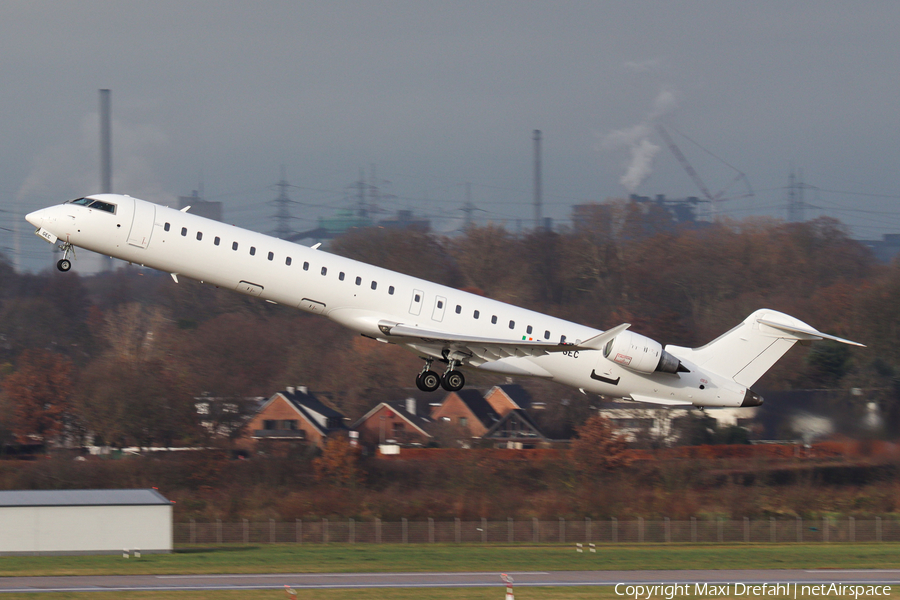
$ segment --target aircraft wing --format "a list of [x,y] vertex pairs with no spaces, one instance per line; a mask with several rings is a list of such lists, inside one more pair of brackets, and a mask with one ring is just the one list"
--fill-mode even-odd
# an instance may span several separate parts
[[623,324],[599,334],[580,343],[564,343],[534,340],[516,340],[462,335],[448,332],[433,330],[391,322],[381,321],[378,326],[382,333],[401,343],[438,347],[469,357],[467,362],[475,366],[505,358],[539,356],[553,353],[592,350],[601,350],[608,341],[629,327],[631,324]]

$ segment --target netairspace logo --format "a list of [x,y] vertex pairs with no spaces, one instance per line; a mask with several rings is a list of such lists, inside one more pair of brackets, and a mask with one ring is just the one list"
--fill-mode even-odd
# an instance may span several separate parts
[[638,600],[650,600],[656,598],[674,599],[679,596],[715,597],[720,596],[738,597],[743,596],[784,596],[796,598],[828,596],[846,598],[882,597],[891,595],[891,585],[846,585],[841,583],[821,584],[779,583],[728,583],[724,584],[706,583],[682,584],[658,584],[636,585],[620,583],[615,586],[616,595]]

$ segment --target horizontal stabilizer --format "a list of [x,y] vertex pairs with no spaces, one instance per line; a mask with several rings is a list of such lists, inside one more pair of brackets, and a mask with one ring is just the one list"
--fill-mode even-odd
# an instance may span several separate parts
[[766,319],[758,319],[759,323],[790,333],[805,336],[810,336],[810,339],[818,338],[830,340],[854,346],[865,347],[865,345],[860,343],[821,332],[811,327],[807,328],[786,324]]

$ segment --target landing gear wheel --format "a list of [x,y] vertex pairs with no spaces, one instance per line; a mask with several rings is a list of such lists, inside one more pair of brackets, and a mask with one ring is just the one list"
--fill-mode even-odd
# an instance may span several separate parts
[[441,386],[446,390],[452,392],[459,391],[465,384],[465,378],[462,372],[455,370],[448,370],[441,379]]
[[59,271],[64,272],[68,272],[71,268],[71,261],[67,259],[60,259],[57,263],[57,267]]
[[441,379],[437,373],[429,369],[418,374],[416,378],[416,384],[419,389],[426,392],[434,392],[441,384]]

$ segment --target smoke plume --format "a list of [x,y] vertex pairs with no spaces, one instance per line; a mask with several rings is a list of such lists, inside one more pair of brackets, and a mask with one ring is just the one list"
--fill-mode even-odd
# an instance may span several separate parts
[[659,118],[673,110],[676,105],[676,98],[674,92],[664,88],[655,98],[650,111],[642,122],[629,128],[615,130],[602,137],[600,144],[601,148],[608,151],[618,151],[624,149],[628,151],[629,157],[625,165],[626,169],[619,181],[627,189],[629,193],[633,193],[638,187],[652,172],[653,159],[662,148],[650,140],[655,123]]

